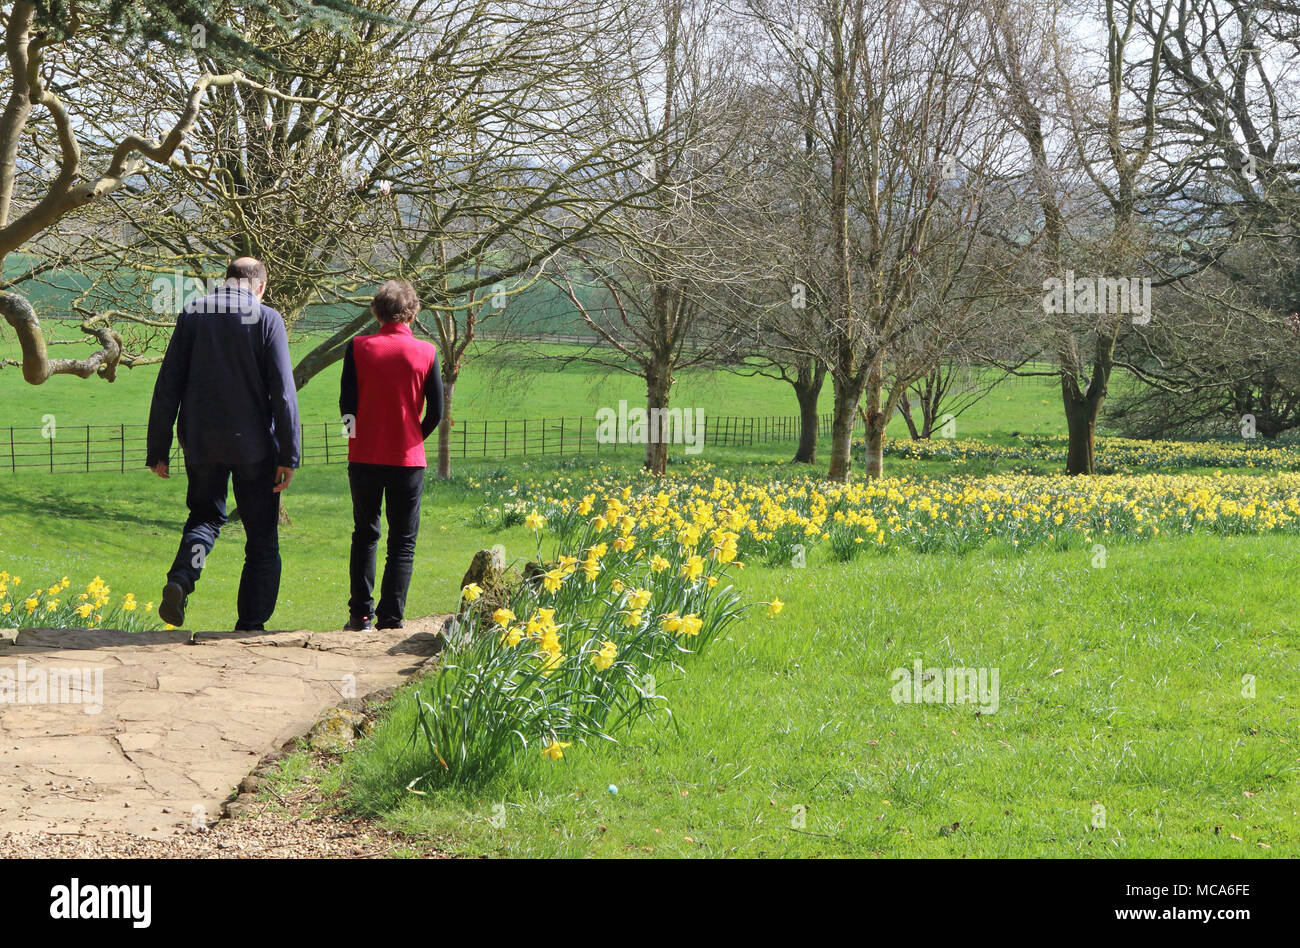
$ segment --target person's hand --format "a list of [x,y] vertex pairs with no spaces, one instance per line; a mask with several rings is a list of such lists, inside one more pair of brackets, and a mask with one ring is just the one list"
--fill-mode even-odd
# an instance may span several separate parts
[[288,487],[294,473],[294,468],[285,466],[278,466],[276,470],[275,481],[273,492],[281,492]]
[[149,466],[150,470],[160,477],[165,479],[169,479],[169,464],[164,461],[159,461],[154,464]]

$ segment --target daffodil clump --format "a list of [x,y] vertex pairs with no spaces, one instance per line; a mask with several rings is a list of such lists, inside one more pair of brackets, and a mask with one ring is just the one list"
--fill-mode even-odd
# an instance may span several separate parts
[[[1010,475],[890,478],[839,485],[807,477],[761,479],[685,476],[629,485],[614,474],[558,494],[553,484],[544,496],[512,501],[539,510],[560,536],[583,536],[584,549],[623,547],[637,561],[636,550],[648,550],[647,563],[664,542],[677,542],[688,570],[701,571],[704,565],[758,558],[773,564],[790,563],[800,552],[825,542],[835,558],[847,559],[864,550],[963,551],[997,540],[1016,548],[1053,547],[1201,532],[1229,535],[1300,532],[1300,474],[1249,475],[1216,473],[1212,475],[1159,474],[1070,477],[1062,475]],[[602,566],[586,552],[578,565],[584,575],[594,575]]]
[[[1300,447],[1293,445],[1271,445],[1262,439],[1199,442],[1142,440],[1113,437],[1097,437],[1093,446],[1096,469],[1102,472],[1139,471],[1167,471],[1191,468],[1239,468],[1294,471],[1300,470]],[[1003,445],[968,439],[886,439],[885,452],[888,457],[912,460],[941,460],[959,464],[972,460],[1053,462],[1064,466],[1069,440],[1063,435],[1045,436],[1021,436],[1014,445]],[[855,449],[860,454],[862,446],[859,440]]]
[[67,575],[47,586],[25,587],[21,576],[0,570],[0,627],[17,628],[111,628],[134,632],[160,628],[151,602],[141,604],[131,592],[114,601],[111,588],[98,575],[80,592],[72,593]]
[[[747,609],[728,579],[728,569],[738,566],[738,533],[722,526],[706,533],[694,528],[658,532],[622,498],[606,497],[598,507],[590,497],[580,502],[582,525],[566,522],[564,548],[516,591],[511,604],[483,617],[472,605],[483,592],[473,583],[461,590],[463,603],[441,671],[416,690],[417,732],[435,764],[416,783],[427,786],[481,779],[498,771],[510,758],[530,748],[540,759],[561,760],[576,745],[611,739],[642,717],[667,709],[656,682],[705,649]],[[522,521],[540,534],[549,529],[550,517],[539,510],[529,510]],[[765,604],[770,617],[780,612],[780,601]]]

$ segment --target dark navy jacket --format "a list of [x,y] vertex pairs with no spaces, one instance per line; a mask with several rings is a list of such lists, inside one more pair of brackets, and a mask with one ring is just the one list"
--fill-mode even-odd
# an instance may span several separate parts
[[147,465],[168,460],[172,442],[172,427],[180,411],[177,430],[181,446],[189,463],[250,464],[274,456],[279,466],[297,467],[300,459],[300,436],[297,400],[284,323],[278,311],[260,303],[252,293],[240,288],[222,287],[206,297],[189,302],[178,318],[156,381],[148,424]]

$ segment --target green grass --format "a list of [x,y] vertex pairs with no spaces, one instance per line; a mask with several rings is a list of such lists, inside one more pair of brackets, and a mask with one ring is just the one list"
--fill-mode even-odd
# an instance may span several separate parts
[[[459,853],[522,856],[645,855],[776,856],[1242,856],[1294,854],[1299,843],[1300,676],[1288,565],[1296,544],[1279,538],[1216,540],[1201,537],[1117,548],[1103,570],[1093,570],[1086,551],[1003,555],[990,550],[964,556],[900,554],[839,567],[815,558],[806,569],[747,569],[740,584],[754,599],[779,595],[788,604],[781,617],[751,620],[661,690],[670,700],[675,720],[641,728],[613,748],[571,750],[563,763],[532,761],[475,795],[417,797],[402,791],[413,712],[410,696],[396,700],[391,718],[334,779],[353,793],[356,807]],[[921,658],[927,666],[998,668],[1001,704],[994,714],[978,715],[968,708],[892,703],[890,671]],[[1242,697],[1242,675],[1256,676],[1256,697]],[[1106,827],[1093,828],[1094,804],[1105,806]],[[1226,577],[1250,576],[1249,593]]]

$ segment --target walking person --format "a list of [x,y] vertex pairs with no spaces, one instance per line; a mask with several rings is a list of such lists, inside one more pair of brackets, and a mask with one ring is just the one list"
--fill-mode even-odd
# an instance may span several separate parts
[[[349,478],[353,507],[354,527],[351,540],[349,617],[345,630],[356,631],[372,628],[372,618],[379,629],[402,628],[420,521],[420,507],[426,467],[424,441],[437,427],[443,415],[443,390],[436,349],[431,343],[415,339],[410,326],[421,306],[410,283],[392,279],[381,286],[372,300],[371,312],[379,324],[377,332],[352,338],[344,353],[339,407],[349,436]],[[377,608],[373,599],[381,506],[388,522],[387,554]]]
[[246,535],[245,558],[238,594],[236,631],[263,631],[277,602],[281,569],[278,541],[279,494],[288,487],[301,456],[298,405],[282,315],[262,302],[267,286],[267,268],[255,258],[238,258],[228,265],[225,283],[206,296],[186,304],[177,320],[154,387],[147,434],[147,466],[161,478],[168,478],[173,424],[185,459],[188,516],[157,614],[172,626],[184,625],[186,605],[226,519],[226,499],[231,481]]

